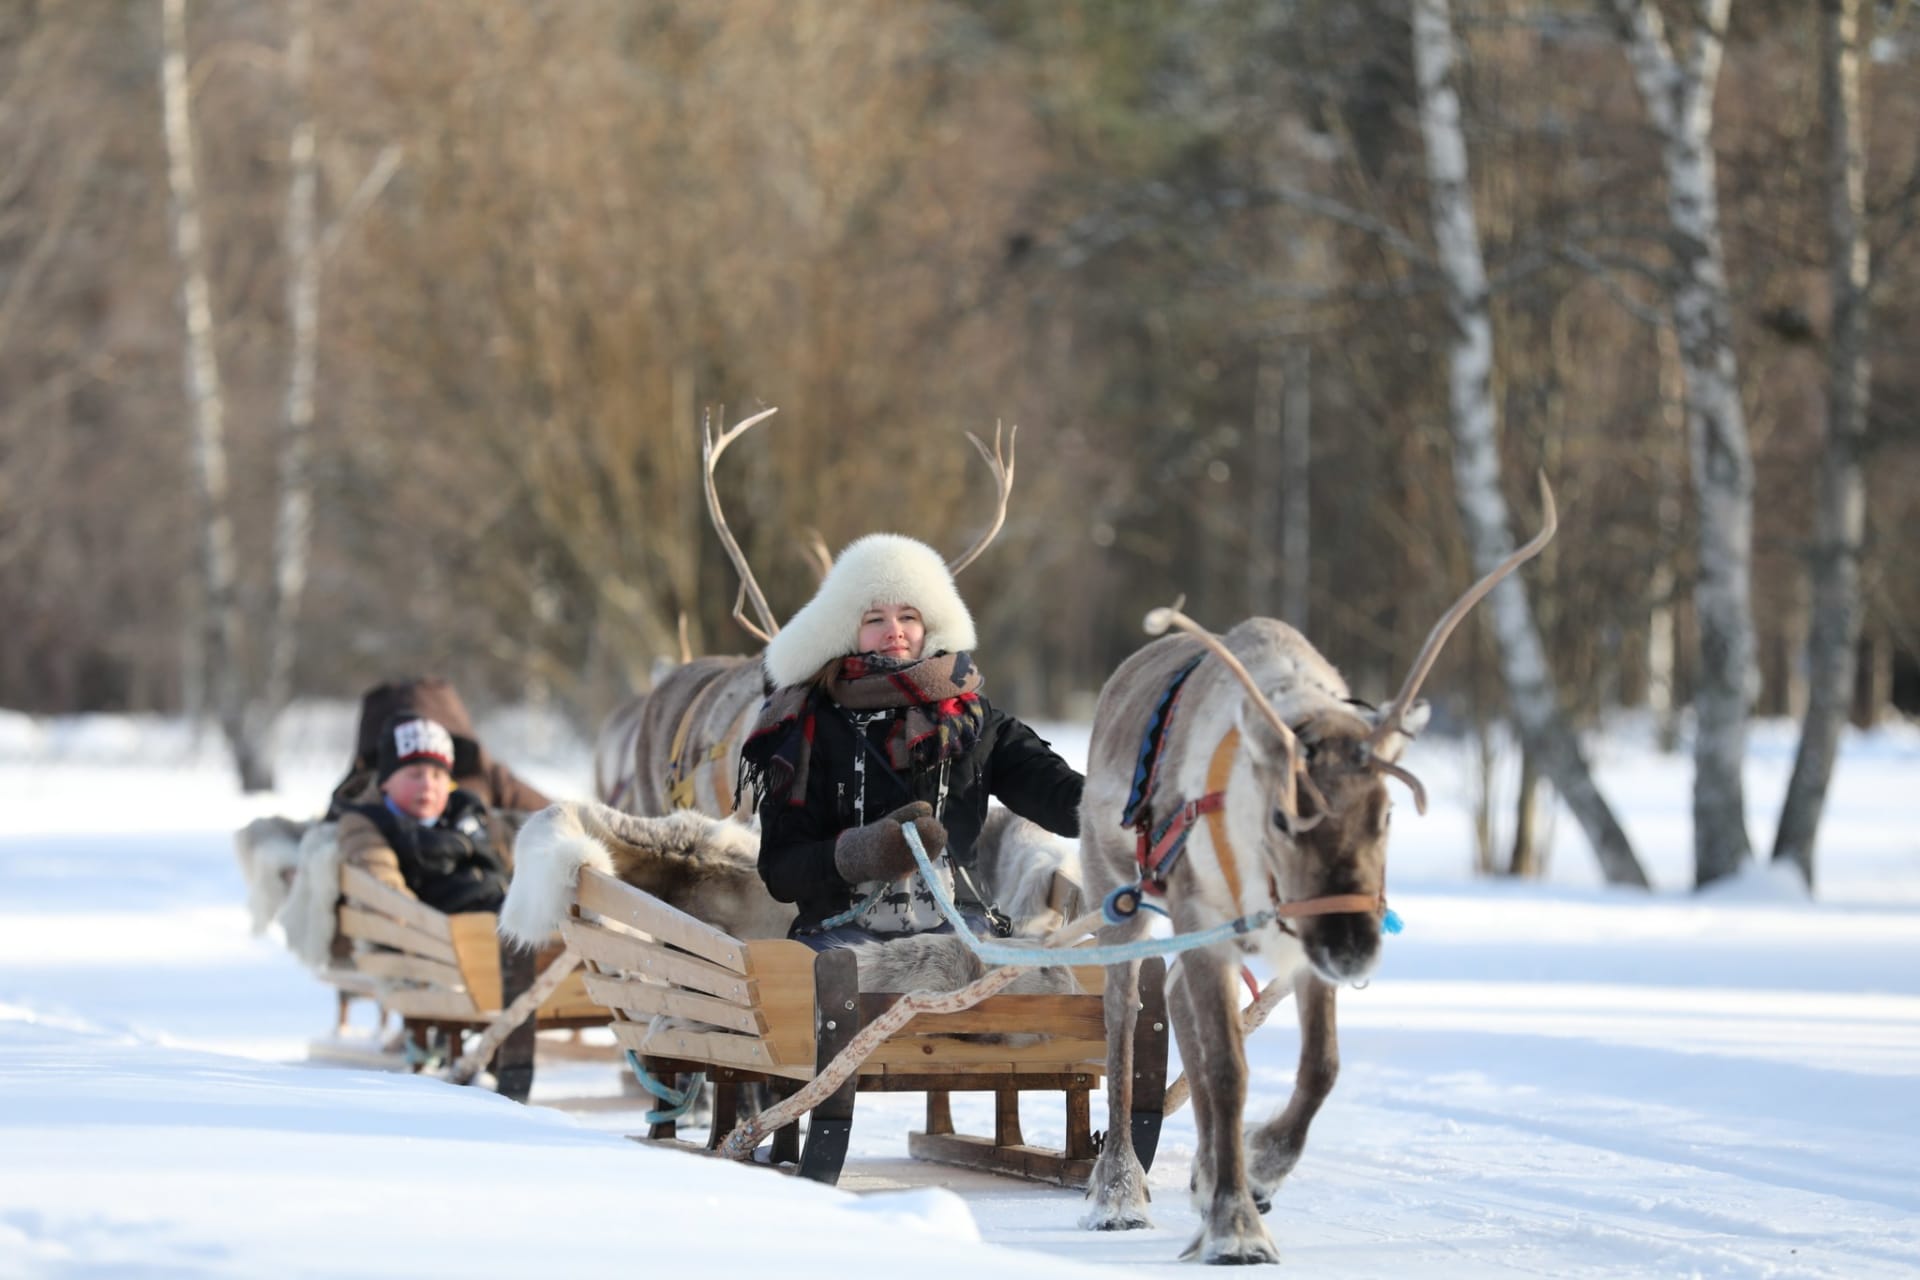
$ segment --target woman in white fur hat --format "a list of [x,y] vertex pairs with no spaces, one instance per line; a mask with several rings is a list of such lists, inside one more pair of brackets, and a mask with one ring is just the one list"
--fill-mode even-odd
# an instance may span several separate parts
[[1083,779],[1025,724],[990,705],[979,692],[983,677],[972,659],[974,624],[941,557],[924,543],[898,535],[874,534],[852,543],[835,562],[813,599],[776,635],[763,658],[771,692],[743,750],[744,782],[757,788],[762,837],[759,871],[773,897],[799,908],[789,935],[820,949],[948,928],[919,879],[902,824],[913,823],[951,891],[959,867],[961,908],[983,933],[990,909],[967,875],[990,796],[1058,835],[1076,836]]

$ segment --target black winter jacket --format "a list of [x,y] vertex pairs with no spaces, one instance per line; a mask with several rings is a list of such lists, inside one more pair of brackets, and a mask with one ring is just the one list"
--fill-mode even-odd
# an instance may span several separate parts
[[509,881],[505,862],[493,847],[485,804],[464,788],[452,791],[446,811],[435,825],[425,826],[398,817],[383,801],[352,807],[377,826],[396,856],[409,889],[426,904],[447,913],[499,910]]
[[[775,900],[797,904],[796,929],[810,928],[853,905],[853,887],[838,874],[833,858],[836,839],[843,831],[881,818],[915,799],[936,803],[939,787],[939,766],[918,769],[902,777],[885,768],[884,744],[890,721],[880,718],[866,728],[876,752],[867,752],[856,739],[856,726],[843,709],[817,690],[811,695],[816,727],[809,765],[806,802],[798,806],[763,795],[759,808],[761,831],[759,873]],[[1057,835],[1077,836],[1083,778],[1025,724],[985,702],[985,716],[981,735],[969,753],[950,762],[946,802],[937,815],[949,834],[949,857],[961,867],[972,867],[974,844],[985,821],[990,796]],[[856,812],[857,782],[853,764],[856,753],[865,753],[867,788],[865,812]],[[963,905],[973,900],[963,887],[958,893]]]

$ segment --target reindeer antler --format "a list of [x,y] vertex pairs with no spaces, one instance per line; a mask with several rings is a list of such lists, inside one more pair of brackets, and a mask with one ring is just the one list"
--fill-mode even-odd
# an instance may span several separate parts
[[[1174,627],[1193,635],[1220,660],[1245,688],[1252,701],[1277,734],[1288,757],[1288,785],[1284,801],[1293,833],[1310,830],[1322,821],[1328,809],[1325,799],[1304,769],[1296,735],[1278,714],[1251,674],[1218,637],[1181,612],[1182,596],[1172,606],[1155,609],[1146,615],[1143,626],[1147,634],[1157,636]],[[1311,818],[1302,819],[1299,814],[1297,786],[1303,782],[1319,809]]]
[[[1557,531],[1557,510],[1546,474],[1542,470],[1538,475],[1543,511],[1543,526],[1533,539],[1516,550],[1476,583],[1436,622],[1397,695],[1383,710],[1375,728],[1363,742],[1369,750],[1376,748],[1399,726],[1448,638],[1470,610],[1502,580],[1545,547]],[[1424,813],[1424,792],[1406,775],[1405,779],[1414,787]]]
[[824,581],[834,562],[834,557],[819,529],[810,527],[803,530],[802,543],[802,551],[809,564],[813,568],[817,580]]
[[[742,626],[764,644],[779,631],[779,627],[742,551],[727,525],[721,510],[714,478],[715,467],[721,455],[730,444],[752,427],[777,412],[777,408],[768,408],[721,432],[717,438],[713,435],[710,422],[702,423],[703,469],[703,484],[710,517],[731,561],[742,579],[733,615]],[[746,618],[742,605],[750,599],[762,624],[757,626]]]
[[1004,457],[1001,448],[1001,424],[997,422],[994,445],[991,453],[980,438],[969,431],[967,437],[994,474],[998,492],[996,513],[988,528],[966,552],[948,563],[948,570],[956,576],[975,560],[997,535],[1004,523],[1014,476],[1014,447],[1017,434],[1017,424],[1007,431]]

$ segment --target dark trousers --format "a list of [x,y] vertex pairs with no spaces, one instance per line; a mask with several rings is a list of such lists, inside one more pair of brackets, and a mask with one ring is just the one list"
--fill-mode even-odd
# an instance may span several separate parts
[[[510,1033],[495,1052],[491,1065],[500,1095],[524,1103],[529,1098],[534,1072],[536,1017],[531,1015]],[[527,990],[536,978],[536,950],[503,941],[500,947],[501,991],[503,1009]]]

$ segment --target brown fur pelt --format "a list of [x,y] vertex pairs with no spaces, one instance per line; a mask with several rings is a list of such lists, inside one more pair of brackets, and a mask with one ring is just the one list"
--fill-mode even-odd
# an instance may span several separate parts
[[758,832],[742,824],[685,810],[657,818],[641,818],[592,802],[560,802],[536,814],[521,831],[516,846],[516,871],[501,913],[500,933],[527,946],[544,943],[564,920],[582,865],[620,879],[740,939],[783,938],[793,909],[772,899],[758,876]]

